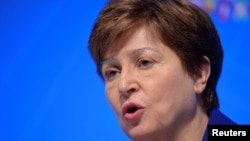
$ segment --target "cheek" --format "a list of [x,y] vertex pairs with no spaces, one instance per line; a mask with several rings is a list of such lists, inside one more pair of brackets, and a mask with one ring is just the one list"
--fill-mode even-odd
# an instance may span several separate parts
[[[169,124],[176,121],[179,117],[185,117],[187,116],[194,110],[196,103],[195,95],[193,90],[192,83],[193,83],[191,79],[174,75],[170,76],[167,76],[159,78],[158,77],[158,81],[154,83],[152,82],[147,85],[151,85],[151,90],[150,88],[151,93],[148,99],[150,103],[150,115],[155,115],[150,119],[155,119],[161,124]],[[163,122],[162,121],[163,118],[166,118],[167,120]]]
[[106,85],[106,97],[109,103],[118,115],[119,108],[121,104],[120,99],[119,93],[117,92],[115,88],[111,85]]
[[186,74],[181,71],[170,71],[168,72],[164,72],[160,73],[163,75],[159,75],[153,79],[150,80],[153,80],[149,82],[148,80],[147,85],[147,87],[150,88],[151,94],[152,92],[151,97],[150,99],[155,102],[158,101],[158,102],[161,101],[167,105],[169,104],[170,105],[178,102],[179,101],[183,102],[189,98],[191,98],[194,93],[193,80]]

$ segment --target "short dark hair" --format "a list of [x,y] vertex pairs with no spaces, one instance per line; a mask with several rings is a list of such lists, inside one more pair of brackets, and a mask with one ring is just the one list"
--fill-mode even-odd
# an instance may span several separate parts
[[111,45],[125,34],[141,26],[145,26],[147,30],[151,33],[157,34],[162,42],[174,50],[181,60],[183,67],[191,76],[198,75],[202,66],[208,62],[204,60],[204,56],[208,57],[210,61],[211,73],[207,83],[207,85],[201,96],[203,109],[204,109],[208,115],[212,109],[218,107],[219,103],[216,89],[217,83],[221,73],[223,57],[223,51],[219,36],[215,26],[207,13],[196,5],[186,0],[110,0],[100,13],[93,27],[89,40],[89,50],[97,66],[98,73],[102,76],[101,71],[102,62],[106,54],[111,51],[120,50],[119,46],[115,48]]

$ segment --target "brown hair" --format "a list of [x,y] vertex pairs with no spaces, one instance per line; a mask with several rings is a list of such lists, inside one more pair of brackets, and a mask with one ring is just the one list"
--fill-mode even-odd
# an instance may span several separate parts
[[216,86],[221,73],[223,56],[223,51],[218,33],[208,14],[192,3],[185,0],[110,0],[101,12],[92,30],[89,40],[89,49],[92,56],[96,63],[99,75],[102,75],[100,70],[104,56],[109,52],[121,49],[113,47],[112,44],[118,40],[122,36],[140,26],[145,26],[150,32],[158,35],[161,41],[175,51],[180,58],[184,68],[191,76],[198,75],[201,67],[207,62],[203,59],[205,55],[209,58],[211,67],[211,74],[208,80],[207,85],[201,96],[203,109],[209,114],[212,109],[218,107],[219,103],[216,90]]

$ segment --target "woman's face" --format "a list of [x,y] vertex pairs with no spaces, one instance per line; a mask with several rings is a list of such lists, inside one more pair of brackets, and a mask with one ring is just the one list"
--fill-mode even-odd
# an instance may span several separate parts
[[135,140],[145,140],[157,136],[161,134],[166,136],[171,133],[173,129],[178,129],[180,124],[182,125],[191,120],[194,116],[197,109],[197,101],[196,86],[195,82],[182,67],[180,59],[175,52],[156,38],[154,38],[145,32],[144,28],[140,28],[131,34],[127,35],[116,43],[113,46],[122,48],[118,52],[111,54],[107,54],[103,62],[102,70],[102,74],[105,80],[107,98],[114,110],[120,122],[121,126],[128,136]]

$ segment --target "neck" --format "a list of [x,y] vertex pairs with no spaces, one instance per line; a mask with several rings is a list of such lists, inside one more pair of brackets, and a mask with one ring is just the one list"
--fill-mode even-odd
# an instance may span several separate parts
[[205,131],[207,127],[208,122],[208,118],[207,114],[203,111],[201,107],[198,107],[197,112],[195,114],[193,119],[191,120],[184,126],[180,129],[179,129],[180,131],[176,137],[173,141],[191,141],[189,140],[196,141],[201,141],[205,132]]

